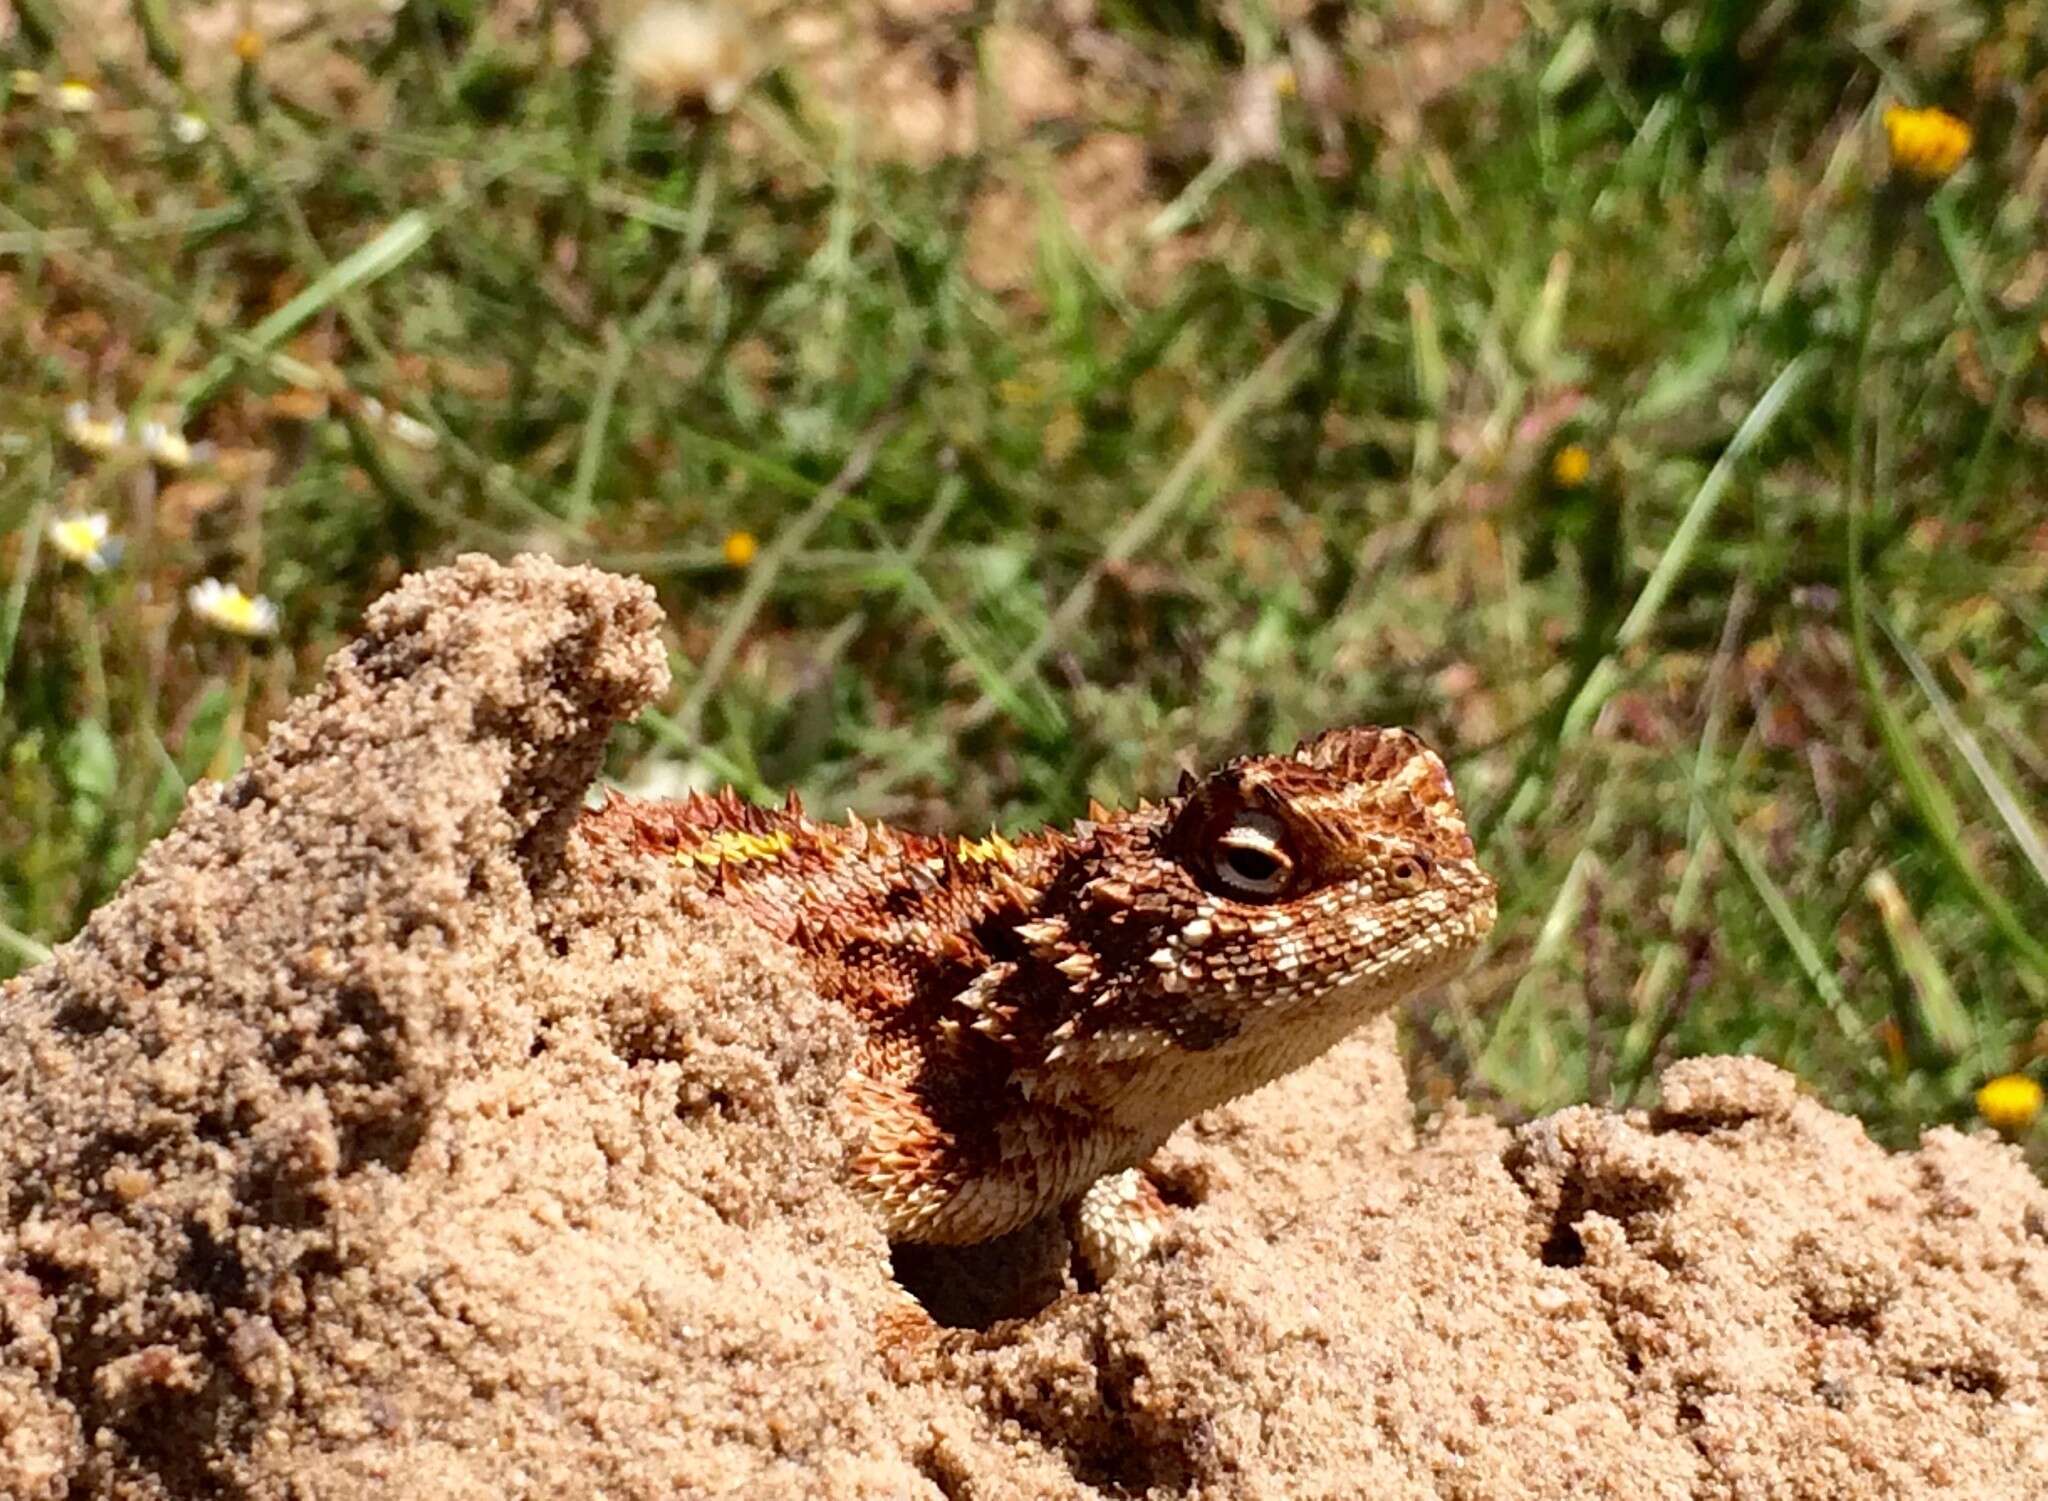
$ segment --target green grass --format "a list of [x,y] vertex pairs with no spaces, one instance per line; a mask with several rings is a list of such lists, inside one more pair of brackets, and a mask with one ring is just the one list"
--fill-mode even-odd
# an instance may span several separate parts
[[[1315,13],[1320,52],[1252,4],[1235,31],[1198,6],[1105,2],[1080,84],[1045,117],[1005,92],[1011,44],[974,12],[876,31],[848,9],[839,41],[872,96],[849,111],[816,61],[781,54],[728,116],[668,118],[615,87],[605,37],[579,62],[555,57],[548,35],[456,0],[411,0],[395,18],[313,28],[239,64],[180,28],[205,6],[137,5],[160,25],[151,47],[118,7],[88,31],[30,6],[5,62],[37,75],[0,110],[11,179],[0,236],[0,973],[33,961],[107,898],[198,777],[224,775],[397,575],[466,550],[541,550],[647,576],[669,610],[677,688],[616,743],[612,772],[630,787],[722,780],[919,825],[1020,826],[1169,785],[1175,767],[1359,719],[1413,723],[1446,751],[1505,896],[1497,942],[1467,983],[1408,1016],[1421,1089],[1519,1114],[1582,1099],[1633,1101],[1670,1056],[1740,1050],[1780,1061],[1888,1140],[1971,1115],[1980,1082],[2048,1059],[2048,593],[2039,182],[2047,48],[2025,23],[1972,35],[1976,7],[1922,7],[1916,29],[1884,30],[1876,7],[1596,4],[1448,6],[1464,54],[1408,130],[1390,103],[1425,82],[1419,6]],[[1977,128],[1967,165],[1935,190],[1888,182],[1878,111],[1891,99],[1947,105]],[[211,452],[185,471],[68,441],[63,412],[79,400],[138,424],[166,412]],[[1208,144],[1243,71],[1293,61],[1275,155],[1230,166]],[[862,46],[889,50],[924,89],[951,87],[970,149],[908,161],[892,143],[910,117]],[[214,575],[279,602],[279,638],[253,645],[192,618],[184,592]],[[107,511],[127,551],[99,576],[64,561],[43,528],[74,511]],[[91,111],[61,114],[52,88],[70,74],[98,90]],[[1319,108],[1317,55],[1351,103]],[[181,109],[211,124],[196,145],[171,133]],[[1582,481],[1554,464],[1571,444],[1591,461]],[[724,550],[737,531],[761,541],[744,567]]]

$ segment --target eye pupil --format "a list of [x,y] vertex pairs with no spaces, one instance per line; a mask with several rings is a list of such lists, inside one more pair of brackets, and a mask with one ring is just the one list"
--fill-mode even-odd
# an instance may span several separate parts
[[1296,857],[1291,848],[1289,830],[1276,818],[1258,810],[1239,810],[1226,821],[1212,825],[1204,839],[1196,867],[1199,879],[1220,895],[1243,901],[1257,902],[1281,899],[1294,884]]
[[1229,850],[1225,857],[1234,874],[1249,884],[1261,885],[1273,880],[1281,869],[1279,861],[1269,853],[1252,849],[1239,848]]

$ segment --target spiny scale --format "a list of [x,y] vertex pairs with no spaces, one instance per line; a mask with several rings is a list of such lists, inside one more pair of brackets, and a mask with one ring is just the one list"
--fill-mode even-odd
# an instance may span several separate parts
[[[800,957],[820,991],[859,1019],[868,1036],[844,1087],[861,1135],[852,1152],[853,1182],[899,1240],[962,1244],[994,1237],[1079,1198],[1095,1180],[1138,1164],[1186,1118],[1312,1060],[1361,1021],[1462,965],[1494,921],[1494,885],[1479,867],[1443,763],[1408,731],[1368,727],[1328,731],[1283,756],[1240,757],[1202,778],[1183,776],[1174,797],[1121,813],[1093,803],[1074,831],[945,840],[870,824],[812,822],[792,794],[782,811],[751,806],[729,791],[657,803],[614,798],[583,816],[582,836],[607,855],[666,862],[680,887],[736,912]],[[1121,1178],[1105,1182],[1118,1203],[1143,1199]]]

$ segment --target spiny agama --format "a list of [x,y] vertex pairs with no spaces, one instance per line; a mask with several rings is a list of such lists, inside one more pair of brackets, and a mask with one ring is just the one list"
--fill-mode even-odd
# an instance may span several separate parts
[[837,825],[808,819],[793,797],[783,810],[750,805],[731,792],[656,803],[614,797],[583,816],[584,837],[615,851],[670,860],[701,899],[728,907],[798,955],[821,992],[854,1015],[866,1034],[844,1086],[857,1129],[851,1180],[896,1241],[962,1245],[992,1239],[1061,1206],[1073,1212],[1083,1252],[1103,1276],[1143,1254],[1164,1206],[1136,1169],[1181,1122],[1313,1060],[1364,1020],[1458,969],[1493,926],[1496,886],[1479,865],[1443,761],[1407,730],[1364,727],[1330,730],[1285,755],[1243,757],[1181,784],[1174,797],[1022,837],[943,840],[857,820]]

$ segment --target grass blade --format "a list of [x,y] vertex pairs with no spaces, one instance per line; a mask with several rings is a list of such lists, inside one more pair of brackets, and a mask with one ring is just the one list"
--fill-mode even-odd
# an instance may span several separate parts
[[[1123,525],[1091,567],[1051,615],[1040,633],[1010,664],[1004,676],[1012,684],[1035,667],[1078,624],[1092,602],[1096,588],[1109,571],[1141,550],[1181,505],[1230,432],[1259,401],[1275,397],[1291,385],[1296,356],[1318,337],[1338,311],[1339,304],[1299,325],[1254,370],[1230,390],[1154,492]],[[985,722],[999,705],[995,697],[985,692],[965,714],[963,729]]]
[[587,520],[599,469],[603,461],[614,400],[633,345],[615,326],[607,329],[606,351],[596,390],[582,434],[572,486],[564,504],[564,517],[569,526],[581,528]]
[[1844,1037],[1859,1039],[1867,1029],[1848,1003],[1838,980],[1811,935],[1806,932],[1786,895],[1767,869],[1752,843],[1744,836],[1717,797],[1702,785],[1695,784],[1693,798],[1712,824],[1717,838],[1730,852],[1788,946],[1810,987],[1833,1015]]
[[[0,710],[5,707],[8,674],[29,587],[35,573],[47,516],[46,505],[39,501],[30,506],[23,529],[23,538],[14,576],[10,582],[4,602],[0,602]],[[46,489],[48,484],[48,461],[45,453],[43,472],[38,489]]]
[[[1548,968],[1562,956],[1576,929],[1577,917],[1585,903],[1587,883],[1596,861],[1591,836],[1576,855],[1547,910],[1515,988],[1493,1022],[1490,1038],[1474,1065],[1478,1076],[1524,1107],[1539,1109],[1556,1105],[1563,1097],[1558,1091],[1559,1034],[1553,1026],[1527,1026],[1524,1016],[1546,990]],[[1518,1038],[1534,1057],[1523,1057],[1519,1068],[1511,1067],[1508,1051]]]
[[1971,1049],[1976,1034],[1944,968],[1925,938],[1900,886],[1888,870],[1878,869],[1867,876],[1863,890],[1879,914],[1886,935],[1915,1000],[1920,1032],[1935,1048],[1950,1059],[1959,1058]]
[[2048,977],[2048,947],[2030,933],[2008,903],[1983,875],[1961,842],[1962,820],[1952,796],[1928,765],[1880,678],[1868,635],[1866,585],[1859,565],[1851,570],[1851,593],[1853,655],[1879,739],[1913,810],[1947,865],[2013,952],[2026,962],[2036,981]]
[[[246,336],[247,347],[260,357],[343,294],[369,284],[395,269],[431,239],[437,227],[428,215],[416,209],[402,214],[371,241],[343,259],[282,306],[261,320]],[[235,355],[221,355],[177,393],[177,405],[187,413],[206,403],[232,375],[239,361]]]
[[1688,565],[1701,536],[1733,480],[1739,465],[1760,442],[1822,364],[1820,351],[1809,349],[1790,362],[1752,407],[1699,488],[1617,632],[1614,647],[1589,677],[1567,712],[1561,738],[1568,742],[1581,736],[1619,683],[1618,656],[1648,635],[1678,579]]
[[2011,789],[1992,764],[1973,733],[1965,725],[1928,665],[1881,611],[1873,610],[1873,617],[1929,702],[1943,731],[1970,770],[2044,887],[2048,887],[2048,843]]
[[790,558],[863,480],[882,444],[899,423],[900,406],[893,403],[888,412],[867,429],[832,480],[818,490],[802,516],[781,530],[750,568],[745,586],[729,611],[720,632],[701,664],[700,672],[672,722],[683,743],[693,745],[700,743],[703,712]]

